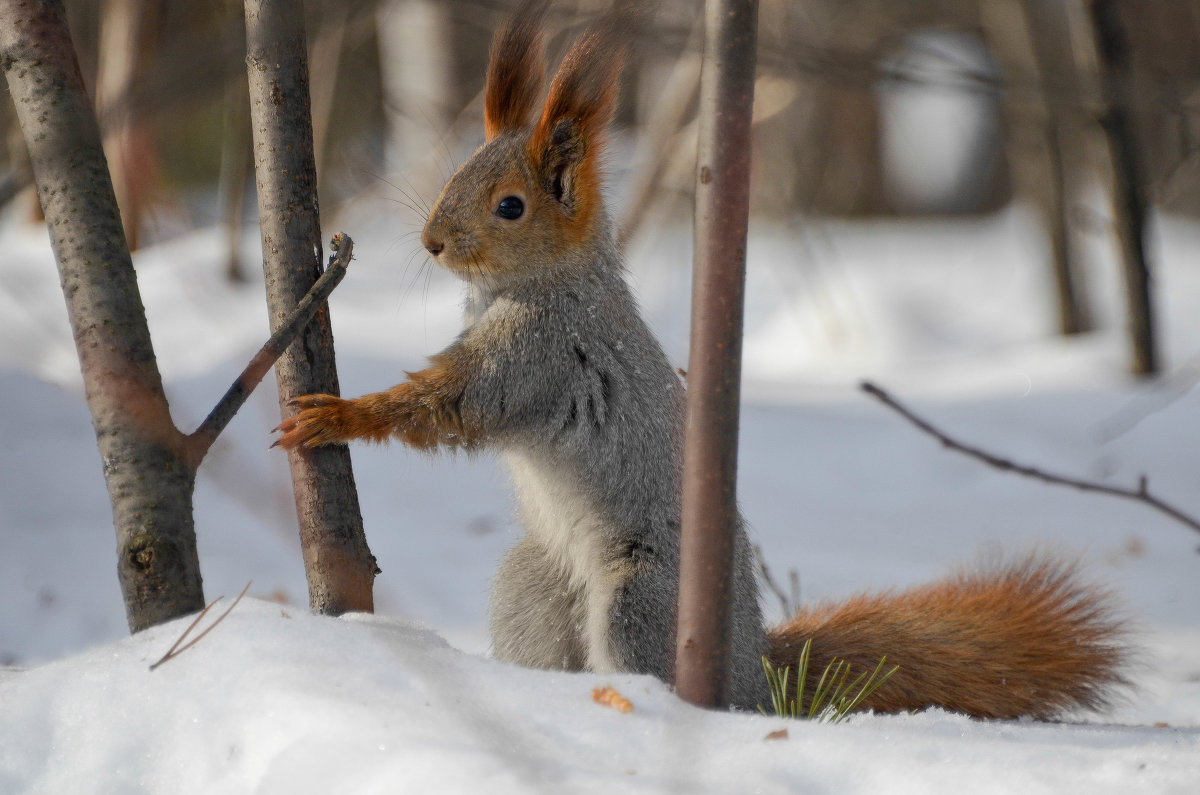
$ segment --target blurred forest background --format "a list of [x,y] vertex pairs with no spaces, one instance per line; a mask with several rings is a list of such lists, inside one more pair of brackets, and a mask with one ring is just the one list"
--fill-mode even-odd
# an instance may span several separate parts
[[[760,18],[753,214],[788,225],[806,217],[965,216],[989,213],[1017,201],[1035,208],[1044,225],[1063,332],[1086,331],[1092,324],[1075,241],[1081,234],[1139,238],[1146,206],[1192,217],[1200,213],[1200,1],[1175,0],[762,0]],[[242,4],[226,0],[66,0],[69,21],[87,84],[94,94],[131,248],[216,222],[230,228],[229,278],[242,277],[236,243],[239,226],[253,222],[254,202]],[[481,91],[488,41],[512,3],[486,0],[312,0],[306,3],[315,140],[322,207],[328,213],[362,196],[386,197],[420,216],[450,172],[482,140]],[[629,71],[611,159],[615,215],[626,240],[651,226],[686,220],[690,211],[703,6],[699,0],[660,0]],[[10,103],[0,102],[0,204],[20,203],[37,212],[23,146]],[[552,6],[550,50],[557,53],[609,0],[568,0]]]

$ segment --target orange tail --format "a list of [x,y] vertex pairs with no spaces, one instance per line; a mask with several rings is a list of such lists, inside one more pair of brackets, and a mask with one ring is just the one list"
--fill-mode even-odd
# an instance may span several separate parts
[[1097,709],[1109,704],[1115,692],[1129,684],[1121,672],[1129,657],[1124,622],[1116,616],[1108,592],[1081,583],[1073,564],[1032,557],[1003,567],[965,573],[900,593],[862,594],[838,604],[824,604],[802,610],[796,617],[769,632],[769,658],[774,665],[795,667],[804,642],[811,637],[810,671],[822,672],[834,657],[849,661],[855,671],[871,670],[885,654],[888,666],[899,665],[899,671],[861,706],[881,712],[907,711],[936,706],[981,717],[1049,719],[1076,708]]

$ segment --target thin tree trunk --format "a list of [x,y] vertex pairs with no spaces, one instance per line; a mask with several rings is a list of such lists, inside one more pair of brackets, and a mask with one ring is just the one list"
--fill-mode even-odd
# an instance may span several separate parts
[[1139,161],[1131,116],[1133,82],[1132,65],[1128,42],[1116,3],[1111,0],[1095,0],[1090,9],[1100,67],[1101,87],[1105,105],[1101,118],[1101,124],[1108,140],[1112,161],[1114,223],[1126,284],[1129,329],[1132,351],[1132,370],[1135,375],[1153,375],[1159,371],[1149,267],[1145,247],[1145,225],[1147,211],[1144,174]]
[[1025,22],[1037,69],[1045,113],[1045,141],[1048,172],[1045,176],[1049,189],[1049,206],[1047,210],[1054,275],[1058,298],[1060,329],[1065,336],[1090,331],[1092,324],[1081,279],[1074,261],[1068,210],[1071,193],[1066,148],[1070,137],[1072,109],[1080,102],[1080,96],[1068,17],[1061,0],[1023,0]]
[[106,0],[102,6],[96,97],[97,113],[103,121],[104,142],[128,244],[131,250],[139,248],[139,237],[160,167],[153,133],[136,90],[137,81],[142,78],[157,49],[160,21],[164,11],[161,0]]
[[0,179],[0,212],[33,182],[32,172],[29,164],[28,157],[18,124],[14,122],[8,131],[7,149],[8,153],[7,162],[8,169]]
[[218,181],[218,191],[224,228],[227,238],[227,256],[226,275],[232,283],[246,281],[241,262],[241,244],[242,222],[250,157],[247,136],[249,129],[248,106],[248,94],[245,82],[237,77],[230,77],[224,95],[221,163]]
[[62,283],[112,507],[118,546],[118,572],[130,628],[134,631],[201,609],[204,603],[192,514],[194,471],[185,462],[186,439],[172,424],[93,111],[87,98],[60,2],[25,2],[0,0],[0,57],[23,132]]
[[[247,56],[255,162],[269,314],[273,330],[319,277],[322,265],[303,5],[293,0],[246,0]],[[365,539],[348,450],[342,446],[288,452],[312,609],[328,614],[373,610],[372,587],[376,566]],[[291,398],[313,392],[338,393],[338,388],[328,311],[324,307],[307,329],[275,365],[282,412]]]
[[681,523],[682,533],[676,671],[676,688],[681,698],[702,706],[719,707],[728,705],[730,616],[729,601],[734,530],[737,521],[736,484],[746,238],[748,221],[751,127],[755,77],[758,4],[756,0],[709,0],[706,6],[706,40],[701,79],[696,194],[695,273],[688,380]]
[[380,3],[376,15],[385,129],[385,165],[388,170],[410,170],[443,144],[441,136],[448,124],[449,98],[454,96],[453,65],[457,56],[451,34],[449,4],[435,0],[389,0]]
[[669,142],[686,122],[685,115],[699,92],[700,59],[693,49],[692,38],[698,45],[703,28],[703,20],[699,19],[689,40],[658,93],[648,118],[639,136],[639,143],[632,159],[634,166],[630,178],[630,187],[619,227],[619,240],[626,245],[637,233],[648,216],[662,178],[672,160]]
[[310,52],[318,79],[312,84],[311,99],[314,133],[314,154],[317,174],[326,174],[332,136],[335,124],[334,109],[343,48],[345,43],[348,22],[352,9],[351,4],[326,4],[317,38]]

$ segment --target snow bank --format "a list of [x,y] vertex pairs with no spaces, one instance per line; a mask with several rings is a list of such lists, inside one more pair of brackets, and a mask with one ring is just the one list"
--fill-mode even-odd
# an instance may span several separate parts
[[[260,600],[245,600],[199,644],[152,671],[148,670],[189,623],[184,619],[0,681],[0,792],[343,793],[445,792],[546,793],[683,792],[694,793],[1069,792],[1191,792],[1200,776],[1200,730],[1190,729],[980,722],[936,711],[913,716],[863,716],[835,726],[703,711],[683,705],[653,678],[533,672],[456,651],[428,629],[372,615],[330,619]],[[635,704],[629,715],[592,703],[592,688],[610,683]],[[787,728],[786,739],[767,739],[768,733]]]

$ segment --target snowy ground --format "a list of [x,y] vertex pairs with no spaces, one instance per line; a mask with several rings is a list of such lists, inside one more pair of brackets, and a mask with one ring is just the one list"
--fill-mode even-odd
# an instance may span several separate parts
[[[266,448],[278,414],[270,388],[259,391],[227,430],[200,471],[195,516],[207,594],[231,597],[252,579],[250,597],[197,646],[152,672],[147,669],[183,630],[178,622],[128,638],[117,584],[110,514],[45,231],[2,219],[0,238],[0,665],[0,752],[0,792],[458,792],[485,786],[495,792],[1193,792],[1200,777],[1200,536],[1138,504],[1071,492],[999,473],[946,451],[855,389],[869,377],[964,441],[1065,473],[1129,485],[1145,473],[1153,490],[1185,510],[1200,514],[1195,458],[1200,445],[1200,394],[1190,388],[1200,367],[1200,228],[1174,220],[1156,226],[1168,378],[1149,386],[1126,380],[1115,272],[1102,254],[1089,275],[1105,329],[1075,341],[1054,338],[1040,235],[1022,211],[974,222],[861,225],[811,221],[790,230],[755,229],[751,242],[740,490],[745,513],[776,575],[797,569],[806,601],[919,582],[983,555],[1044,547],[1078,555],[1123,596],[1142,650],[1136,690],[1115,711],[1069,724],[987,723],[935,711],[913,716],[860,716],[835,727],[694,710],[647,677],[552,674],[518,669],[488,660],[485,617],[488,582],[500,555],[516,538],[504,476],[490,459],[432,458],[396,448],[353,448],[368,537],[384,571],[376,586],[377,617],[309,617],[284,457]],[[221,280],[220,237],[200,231],[148,249],[137,256],[140,283],[176,422],[194,428],[266,335],[261,284],[232,287]],[[459,286],[412,259],[411,223],[361,221],[329,220],[355,237],[357,260],[331,302],[344,394],[387,388],[449,340],[458,328]],[[690,239],[667,233],[631,250],[631,281],[671,356],[685,365]],[[635,704],[628,716],[591,703],[592,688],[611,683]],[[786,724],[787,739],[763,739]]]

